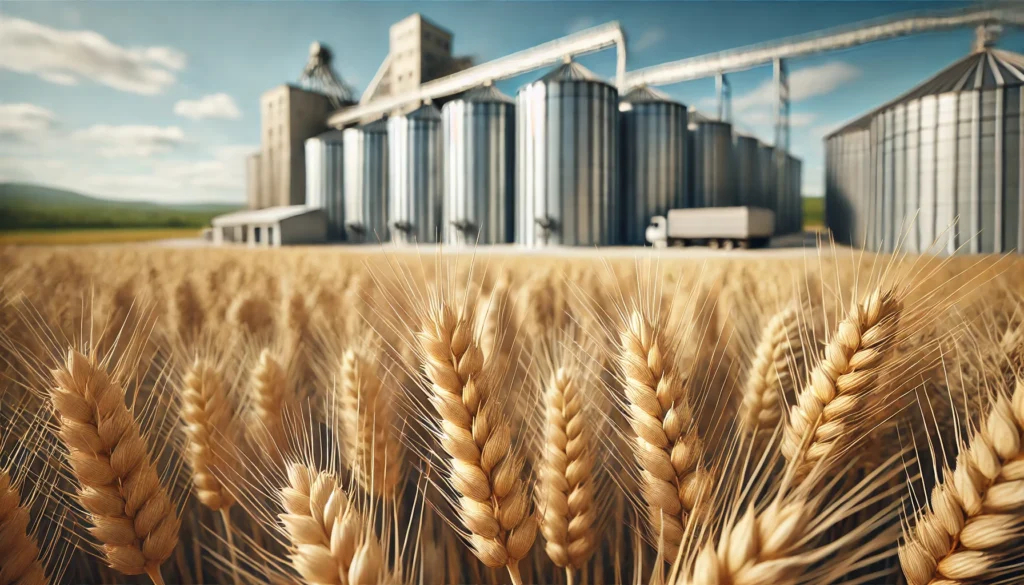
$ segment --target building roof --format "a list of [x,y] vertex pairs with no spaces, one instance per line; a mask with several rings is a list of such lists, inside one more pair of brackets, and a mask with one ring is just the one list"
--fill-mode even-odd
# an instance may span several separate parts
[[882,105],[857,118],[828,135],[826,139],[839,134],[869,128],[871,122],[878,113],[903,104],[929,96],[951,93],[990,90],[1024,85],[1024,55],[992,48],[983,48],[957,61],[897,98]]
[[321,209],[307,207],[303,205],[275,207],[256,210],[245,210],[221,215],[213,218],[211,222],[214,227],[222,227],[255,224],[265,224],[276,223],[282,220],[316,212],[323,213]]

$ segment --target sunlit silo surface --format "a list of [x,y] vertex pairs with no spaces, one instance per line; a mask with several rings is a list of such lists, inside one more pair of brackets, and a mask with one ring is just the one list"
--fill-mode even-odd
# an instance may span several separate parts
[[[916,252],[929,250],[950,253],[999,253],[1024,248],[1021,199],[1024,188],[1022,177],[1021,120],[1024,56],[986,47],[950,66],[897,99],[873,111],[827,138],[827,166],[831,180],[826,183],[829,227],[837,234],[851,235],[856,243],[857,233],[866,231],[865,249],[892,251],[899,242],[902,250]],[[866,173],[861,168],[863,158],[849,155],[852,149],[863,154],[864,144],[849,145],[866,126]],[[949,230],[955,218],[959,218],[957,228]]]
[[621,219],[617,211],[617,121],[618,95],[616,90],[576,63],[566,63],[540,79],[520,89],[517,96],[517,177],[516,242],[527,246],[560,245],[607,245],[617,243]]
[[445,105],[442,110],[442,120],[444,150],[444,189],[443,222],[444,242],[451,244],[482,244],[505,243],[512,241],[514,221],[515,137],[515,107],[513,101],[491,85],[472,90]]
[[621,178],[620,197],[623,225],[622,244],[645,245],[645,231],[653,215],[666,215],[668,209],[686,207],[687,179],[687,107],[648,87],[642,86],[631,90],[621,98],[619,107]]
[[353,243],[374,243],[388,241],[389,233],[387,217],[388,209],[388,146],[386,121],[380,120],[344,130],[344,208],[346,239]]
[[737,173],[736,204],[755,207],[766,207],[763,201],[763,189],[761,181],[759,143],[757,139],[749,136],[736,134],[734,138],[734,148]]
[[692,207],[719,207],[736,205],[736,161],[733,146],[732,125],[724,122],[704,120],[689,125],[691,185],[690,193]]
[[344,234],[343,175],[343,144],[342,131],[333,130],[305,140],[306,189],[306,207],[324,209],[327,219],[327,231],[329,239],[340,239]]
[[389,175],[389,224],[393,243],[437,243],[441,219],[442,185],[441,118],[440,111],[432,105],[427,104],[410,113],[393,117],[388,120]]

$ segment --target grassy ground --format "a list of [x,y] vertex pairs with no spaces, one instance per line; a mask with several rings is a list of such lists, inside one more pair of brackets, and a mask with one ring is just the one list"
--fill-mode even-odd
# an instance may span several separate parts
[[0,232],[0,244],[55,245],[67,245],[140,242],[178,238],[193,238],[199,236],[200,230],[196,228],[129,228],[125,229],[77,229],[65,230],[61,229],[33,230],[16,230]]
[[818,230],[824,227],[824,197],[805,197],[803,200],[804,224],[805,229],[810,230]]

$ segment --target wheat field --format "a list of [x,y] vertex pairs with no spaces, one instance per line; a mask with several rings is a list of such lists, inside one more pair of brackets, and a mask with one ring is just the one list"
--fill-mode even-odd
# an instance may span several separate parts
[[847,583],[937,584],[1024,583],[1024,262],[1013,257],[879,256],[823,247],[817,253],[785,257],[674,258],[638,250],[634,257],[494,255],[423,248],[413,254],[324,250],[173,249],[128,247],[0,249],[0,585],[50,583],[494,584],[769,585]]

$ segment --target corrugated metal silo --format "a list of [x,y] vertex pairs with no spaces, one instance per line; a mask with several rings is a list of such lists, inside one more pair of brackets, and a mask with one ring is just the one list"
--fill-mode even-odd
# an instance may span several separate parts
[[776,168],[773,162],[775,150],[773,146],[759,143],[758,148],[758,168],[760,175],[760,181],[762,188],[762,203],[764,208],[770,209],[774,212],[778,211],[777,199]]
[[346,239],[353,243],[374,243],[387,241],[389,237],[388,215],[388,148],[387,125],[386,120],[380,120],[344,130],[344,198]]
[[442,110],[444,150],[444,184],[443,227],[445,244],[482,244],[505,243],[512,241],[514,225],[515,125],[515,107],[513,101],[491,85],[472,90],[445,105]]
[[800,233],[803,227],[802,188],[802,161],[791,154],[786,154],[786,177],[787,193],[785,219],[786,233]]
[[645,245],[645,232],[652,216],[666,214],[669,209],[686,207],[687,201],[687,156],[688,112],[685,106],[650,88],[645,86],[632,89],[620,99],[620,195],[624,228],[622,244]]
[[572,245],[607,245],[617,243],[620,221],[617,206],[617,118],[618,95],[616,90],[576,63],[566,63],[539,80],[524,87],[517,93],[517,181],[516,242],[531,247],[551,244]]
[[[877,109],[854,124],[868,118],[868,184],[861,197],[865,202],[864,221],[867,225],[865,247],[870,250],[891,250],[901,243],[901,250],[915,252],[928,250],[949,253],[998,253],[1024,249],[1024,232],[1021,228],[1024,191],[1022,176],[1021,114],[1024,79],[1024,56],[985,46],[895,100]],[[855,229],[858,219],[832,215],[833,229]],[[829,142],[849,132],[849,126],[828,137]],[[828,195],[830,199],[843,196],[835,188]],[[959,218],[955,229],[949,229],[955,218]]]
[[306,189],[305,206],[324,210],[327,218],[327,234],[329,239],[341,239],[344,235],[343,174],[343,132],[338,130],[333,130],[305,140]]
[[434,243],[438,241],[441,217],[442,193],[442,181],[441,118],[440,111],[432,105],[427,104],[410,113],[393,117],[388,120],[389,175],[389,218],[392,241],[396,243]]
[[859,247],[864,246],[868,202],[865,198],[869,185],[870,178],[869,151],[870,133],[866,125],[849,127],[841,133],[830,136],[826,141],[826,173],[825,222],[837,242]]
[[761,181],[759,142],[756,138],[744,135],[736,134],[734,138],[734,149],[736,161],[736,180],[737,184],[736,193],[736,204],[745,206],[766,207],[763,201],[764,193]]
[[722,207],[736,205],[736,160],[733,148],[732,127],[729,123],[708,120],[696,122],[690,125],[690,136],[691,207]]

